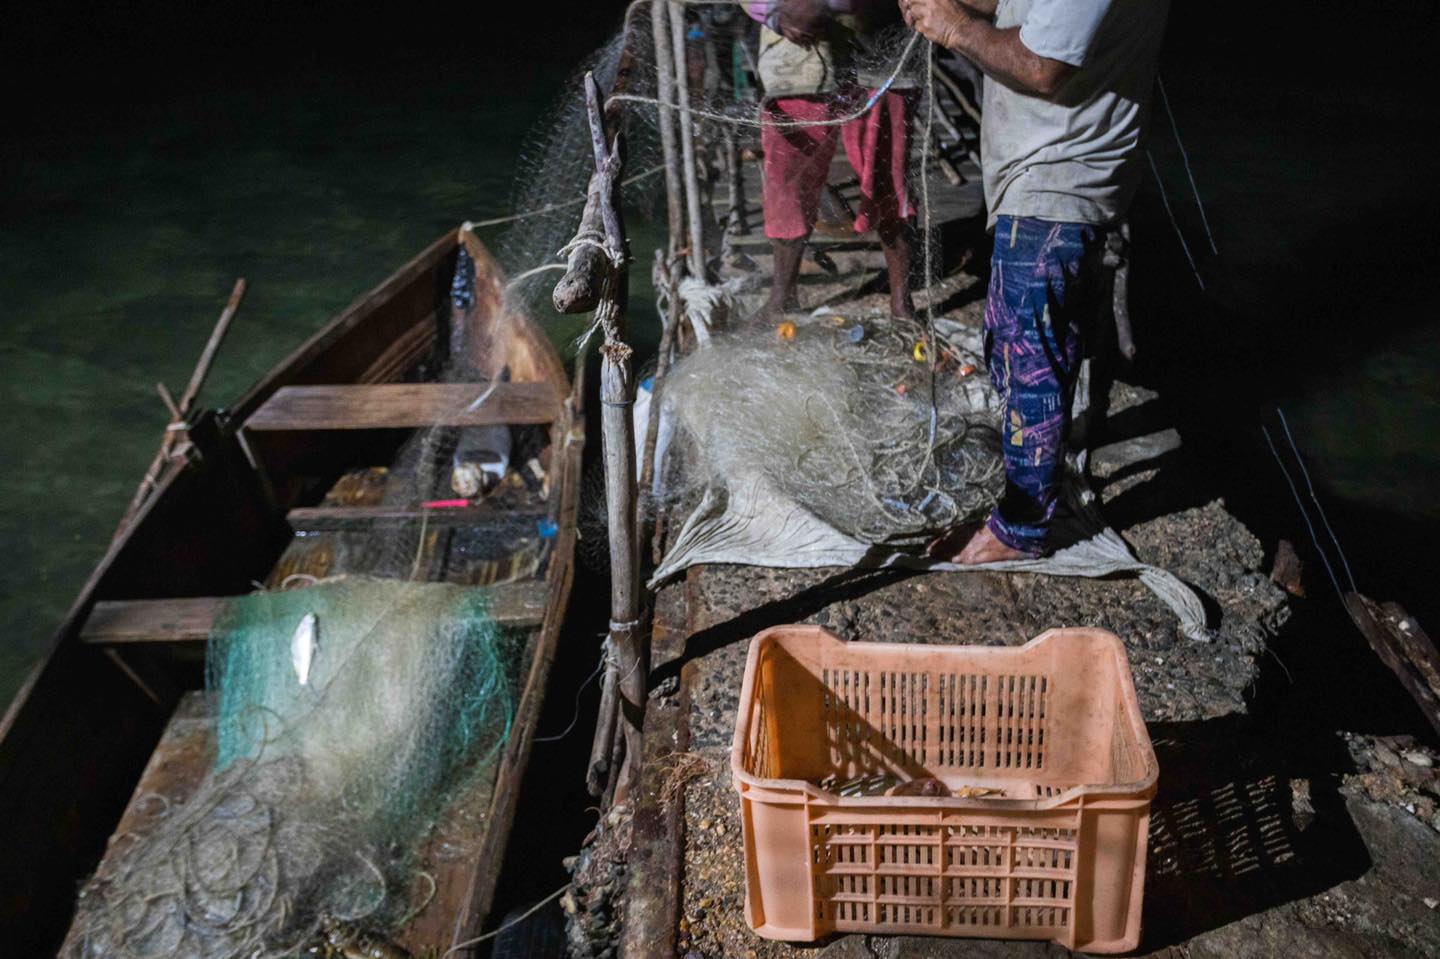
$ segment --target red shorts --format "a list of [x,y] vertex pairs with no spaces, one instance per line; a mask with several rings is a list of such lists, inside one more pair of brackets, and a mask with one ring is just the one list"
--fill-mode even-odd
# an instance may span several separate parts
[[856,233],[913,218],[914,210],[906,185],[910,143],[910,128],[916,100],[913,92],[887,91],[868,112],[839,126],[777,127],[763,121],[815,122],[853,113],[873,91],[853,91],[844,95],[779,98],[767,101],[762,109],[762,139],[764,179],[763,201],[766,237],[783,240],[807,238],[818,214],[819,196],[826,183],[838,133],[843,141],[847,158],[859,179],[861,200],[855,224]]

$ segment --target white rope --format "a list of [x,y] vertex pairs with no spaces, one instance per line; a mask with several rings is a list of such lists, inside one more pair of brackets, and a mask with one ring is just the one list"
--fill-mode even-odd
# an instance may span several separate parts
[[566,884],[535,904],[524,913],[494,930],[477,937],[452,945],[443,955],[440,959],[446,959],[458,951],[469,948],[490,940],[525,920],[562,895],[570,888],[570,882]]
[[607,105],[616,102],[635,102],[678,111],[683,110],[692,116],[732,125],[759,128],[792,129],[799,128],[841,126],[861,117],[868,113],[890,89],[903,72],[922,35],[913,32],[891,74],[867,99],[864,105],[854,113],[819,121],[794,121],[758,120],[699,109],[692,106],[666,103],[656,98],[632,94],[614,94],[608,98]]
[[[468,221],[462,225],[463,229],[472,232],[479,228],[500,225],[523,220],[583,204],[588,199],[588,194],[574,199],[549,204],[529,211],[478,221]],[[621,186],[629,186],[662,172],[665,166],[659,165],[621,181]]]
[[728,313],[735,303],[735,297],[731,287],[733,280],[721,285],[710,285],[702,278],[688,276],[680,280],[678,290],[685,316],[696,334],[698,348],[709,344],[711,333],[717,324],[717,314]]

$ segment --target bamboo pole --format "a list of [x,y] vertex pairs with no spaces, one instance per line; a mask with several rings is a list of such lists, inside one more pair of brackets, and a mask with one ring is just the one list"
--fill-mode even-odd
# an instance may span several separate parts
[[669,235],[669,253],[672,260],[682,244],[685,231],[684,188],[681,177],[680,162],[676,141],[676,114],[670,106],[676,104],[674,62],[670,24],[669,3],[655,0],[651,4],[652,28],[658,97],[662,105],[657,111],[666,188]]
[[246,282],[243,277],[237,279],[233,287],[232,292],[208,340],[193,372],[191,379],[179,401],[179,410],[187,417],[208,374],[220,344],[226,334],[246,292]]
[[[592,772],[603,763],[613,782],[617,774],[612,758],[623,742],[624,761],[618,772],[618,796],[623,799],[635,777],[641,756],[641,730],[648,686],[648,649],[640,625],[639,553],[636,520],[636,483],[634,433],[632,413],[634,392],[631,349],[625,341],[628,254],[617,188],[622,170],[622,138],[608,139],[599,90],[592,74],[586,74],[585,89],[596,171],[590,183],[594,203],[588,202],[577,237],[603,237],[603,244],[592,238],[586,244],[605,253],[593,323],[602,335],[601,353],[602,455],[605,469],[611,584],[609,644],[612,664],[605,684],[613,686],[618,714],[613,735],[606,732],[612,721],[609,715],[601,714],[586,783],[593,786],[598,778]],[[561,284],[573,278],[568,271]]]
[[219,347],[238,309],[246,291],[246,282],[243,277],[236,280],[229,298],[204,347],[181,399],[177,402],[163,383],[157,383],[156,388],[171,417],[162,438],[158,449],[112,535],[112,544],[124,534],[158,485],[165,468],[175,454],[177,444],[186,426],[185,422],[209,372]]
[[705,275],[701,197],[696,163],[693,122],[689,92],[688,61],[685,33],[685,18],[683,4],[671,3],[670,20],[674,58],[674,72],[678,102],[689,239],[688,261],[691,275],[703,279]]

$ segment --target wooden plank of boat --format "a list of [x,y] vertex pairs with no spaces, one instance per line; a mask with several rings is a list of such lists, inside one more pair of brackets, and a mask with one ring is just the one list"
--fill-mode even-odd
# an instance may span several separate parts
[[[479,850],[439,877],[435,900],[399,939],[417,946],[468,938],[484,927],[572,581],[580,455],[583,444],[578,379],[573,390],[544,332],[504,303],[496,264],[471,234],[450,232],[316,334],[232,406],[228,417],[211,417],[202,453],[162,475],[155,495],[97,566],[49,650],[0,721],[0,866],[0,886],[14,894],[0,897],[0,940],[24,955],[49,954],[64,935],[78,885],[92,870],[117,826],[142,774],[161,767],[176,773],[185,763],[173,744],[154,750],[163,733],[195,722],[178,690],[197,675],[180,642],[85,642],[83,635],[98,604],[148,601],[158,596],[195,597],[234,595],[274,574],[291,532],[284,513],[313,495],[316,481],[385,460],[363,458],[384,447],[364,439],[375,431],[268,432],[267,458],[259,464],[240,446],[241,424],[285,387],[375,383],[412,377],[438,344],[445,319],[470,325],[490,376],[508,368],[514,383],[542,384],[550,398],[549,494],[538,497],[561,529],[546,549],[543,623],[527,630],[514,728],[491,774],[463,797],[466,848]],[[449,299],[451,273],[462,244],[475,263],[475,304],[457,314]],[[445,559],[449,535],[435,539],[437,562],[417,561],[420,578],[455,582],[456,566]],[[169,608],[160,618],[169,629],[199,637],[202,610]],[[288,472],[291,449],[308,452],[303,473]],[[358,528],[297,538],[307,540],[360,534]],[[170,682],[146,688],[133,679],[153,676]],[[105,605],[96,624],[123,610]]]
[[455,426],[549,424],[559,415],[559,401],[552,385],[538,382],[522,383],[446,383],[297,386],[279,388],[245,423],[248,431],[342,430]]
[[[81,641],[94,644],[112,644],[204,641],[209,637],[217,616],[231,597],[188,597],[165,599],[104,601],[97,603],[81,632]],[[499,624],[508,627],[536,626],[543,622],[549,592],[544,582],[526,581],[484,588],[489,594],[488,614]]]
[[498,525],[512,528],[523,525],[531,527],[548,518],[548,512],[516,511],[503,511],[486,504],[469,507],[420,510],[386,506],[303,507],[291,509],[287,514],[287,522],[297,531],[307,532],[361,527],[380,528],[415,525],[425,521],[430,527],[484,527]]

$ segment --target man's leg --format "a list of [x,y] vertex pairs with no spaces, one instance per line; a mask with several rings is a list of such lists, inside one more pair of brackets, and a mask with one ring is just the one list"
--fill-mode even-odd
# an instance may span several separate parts
[[914,307],[910,290],[911,268],[911,223],[915,214],[906,182],[911,128],[915,102],[913,94],[890,91],[884,94],[869,112],[844,125],[842,135],[847,157],[860,182],[861,202],[855,225],[857,233],[874,228],[879,236],[886,263],[891,297],[891,311],[894,316],[914,317]]
[[955,559],[969,564],[1039,555],[1045,551],[1064,467],[1063,445],[1069,422],[1074,383],[1080,360],[1081,320],[1090,302],[1099,248],[1096,229],[1085,225],[1052,223],[1034,219],[1001,217],[996,229],[992,273],[986,309],[987,360],[994,385],[1005,399],[1002,443],[1006,469],[1006,491],[987,522]]
[[898,317],[913,318],[916,313],[910,288],[911,262],[910,225],[903,221],[889,221],[876,226],[886,264],[890,294],[892,315]]
[[814,122],[831,117],[831,100],[827,97],[794,97],[766,101],[761,117],[768,122],[762,126],[761,138],[764,157],[763,203],[766,235],[771,241],[774,258],[773,286],[767,302],[754,319],[766,323],[775,314],[796,308],[796,286],[805,246],[818,212],[820,194],[827,179],[836,139],[834,127],[782,127],[771,123]]

